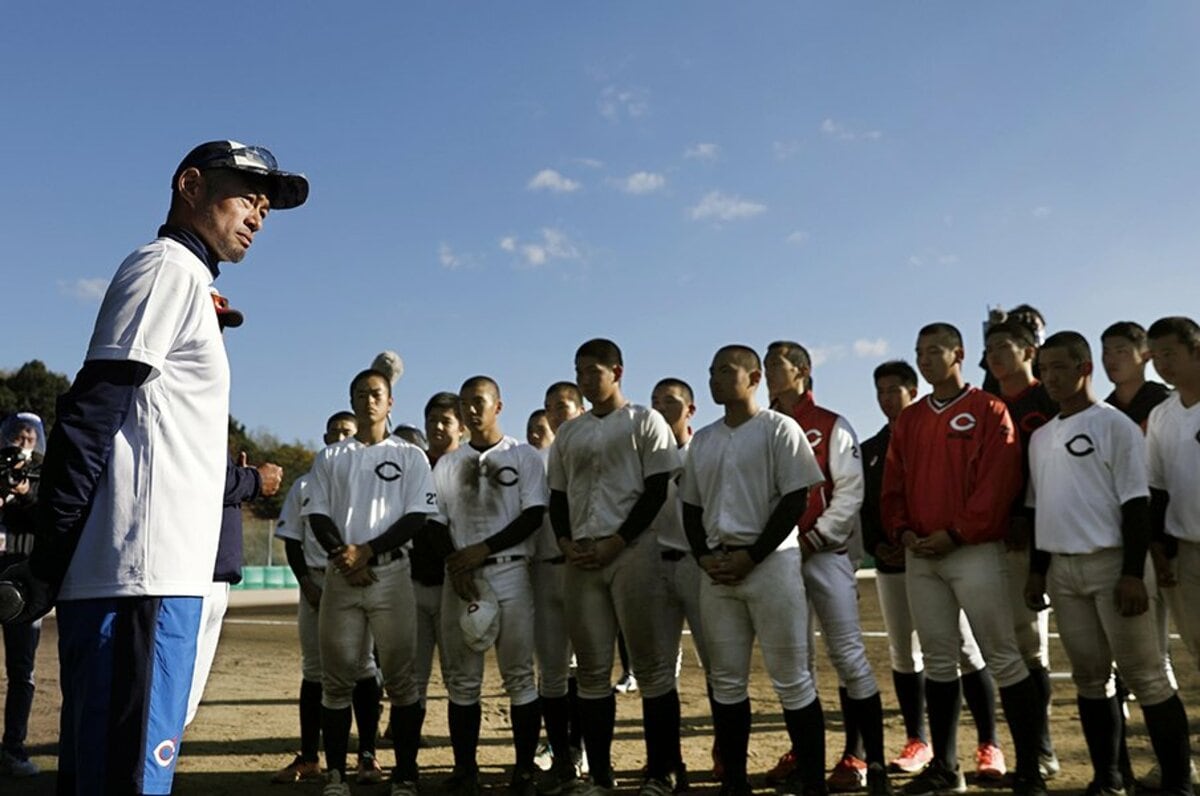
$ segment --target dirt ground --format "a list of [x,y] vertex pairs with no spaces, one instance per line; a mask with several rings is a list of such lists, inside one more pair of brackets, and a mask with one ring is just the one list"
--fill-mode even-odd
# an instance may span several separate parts
[[[299,747],[296,700],[299,686],[299,655],[293,606],[231,607],[203,704],[182,745],[174,793],[184,796],[219,794],[284,794],[290,789],[315,796],[321,789],[315,784],[269,786],[269,775],[288,762]],[[52,618],[46,621],[38,662],[38,690],[29,736],[31,752],[44,773],[29,780],[1,780],[0,792],[7,794],[53,794],[59,700],[56,625]],[[1066,658],[1056,638],[1052,638],[1051,655],[1055,673],[1052,731],[1064,770],[1050,785],[1052,793],[1082,793],[1091,775],[1077,719],[1074,690],[1065,674]],[[680,687],[685,753],[694,793],[716,791],[710,772],[711,721],[708,714],[703,675],[686,635]],[[749,765],[750,772],[765,772],[788,747],[782,715],[757,655],[751,683],[755,715]],[[888,756],[898,752],[905,738],[891,683],[886,646],[873,581],[860,581],[861,605],[869,655],[883,692]],[[499,694],[499,677],[492,668],[486,685],[480,758],[485,786],[504,787],[511,751],[506,702]],[[448,774],[452,759],[446,724],[445,698],[436,668],[424,736],[431,745],[420,752],[424,791],[437,794],[439,781]],[[640,728],[640,700],[634,695],[619,696],[613,759],[623,790],[635,789],[644,759]],[[835,763],[842,744],[835,678],[818,639],[820,692],[827,720],[827,765]],[[1153,762],[1139,709],[1131,703],[1130,746],[1136,772],[1143,773]],[[1184,701],[1192,710],[1193,722],[1200,712],[1194,668],[1184,663],[1182,645],[1175,641]],[[960,752],[965,770],[973,769],[974,727],[965,709],[960,730]],[[387,794],[386,786],[351,786],[356,794]],[[1000,740],[1012,763],[1012,745],[1001,719]],[[384,767],[392,763],[391,749],[381,750]]]

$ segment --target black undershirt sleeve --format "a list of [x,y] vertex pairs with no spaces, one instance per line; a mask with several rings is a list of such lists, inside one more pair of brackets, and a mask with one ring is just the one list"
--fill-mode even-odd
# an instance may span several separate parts
[[552,527],[557,539],[570,541],[572,534],[568,499],[566,493],[558,490],[551,490],[549,509]]
[[703,523],[703,509],[699,506],[685,502],[682,505],[682,518],[686,536],[693,554],[697,560],[704,556],[711,555],[712,551],[707,546],[706,533]]
[[644,482],[644,490],[630,511],[629,515],[617,532],[628,545],[648,528],[658,514],[667,497],[671,473],[659,473],[646,478]]
[[381,534],[373,539],[369,543],[373,553],[377,555],[392,552],[411,540],[416,534],[420,532],[426,523],[429,515],[419,512],[410,512],[400,518]]
[[294,576],[299,580],[309,576],[309,568],[304,555],[302,541],[291,539],[285,539],[284,543],[287,562]]
[[807,505],[808,488],[803,488],[783,496],[769,518],[763,531],[748,552],[756,564],[760,563],[777,548],[795,527],[797,518],[802,515]]
[[503,529],[483,541],[492,555],[519,544],[538,530],[541,526],[545,510],[544,506],[533,506],[525,510]]
[[1153,542],[1162,545],[1164,552],[1168,558],[1174,558],[1178,550],[1178,541],[1166,533],[1166,514],[1169,502],[1169,493],[1164,490],[1151,488],[1150,509],[1151,538]]
[[345,545],[340,533],[332,519],[322,514],[307,515],[310,527],[313,531],[314,537],[325,551],[330,554]]
[[1121,532],[1123,543],[1123,552],[1122,575],[1140,578],[1144,577],[1144,568],[1150,540],[1151,519],[1149,502],[1145,497],[1131,499],[1122,505],[1122,517]]

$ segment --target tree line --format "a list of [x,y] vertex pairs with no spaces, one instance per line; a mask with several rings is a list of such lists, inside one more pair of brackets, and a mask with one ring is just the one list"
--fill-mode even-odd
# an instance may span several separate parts
[[[244,425],[230,415],[229,424],[229,453],[236,458],[244,450],[251,465],[272,461],[284,469],[283,485],[275,496],[254,501],[245,508],[254,516],[266,519],[277,518],[284,498],[294,479],[311,468],[314,453],[298,442],[284,443],[267,431],[248,432]],[[56,404],[58,397],[70,387],[71,381],[67,376],[50,370],[40,360],[31,360],[12,371],[0,371],[0,419],[21,411],[33,412],[41,418],[48,434],[56,419]]]

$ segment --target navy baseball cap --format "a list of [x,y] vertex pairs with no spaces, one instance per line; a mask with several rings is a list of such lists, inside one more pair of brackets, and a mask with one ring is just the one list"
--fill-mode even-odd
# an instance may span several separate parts
[[185,169],[193,167],[201,170],[219,168],[238,170],[261,177],[267,189],[267,195],[273,210],[294,208],[303,204],[308,197],[309,185],[305,175],[281,171],[273,154],[264,147],[247,145],[231,140],[205,142],[189,152],[177,167],[172,179],[172,190],[176,187],[180,175]]

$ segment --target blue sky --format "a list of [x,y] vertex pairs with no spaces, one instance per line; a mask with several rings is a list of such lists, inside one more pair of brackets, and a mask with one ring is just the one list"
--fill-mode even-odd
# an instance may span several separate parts
[[843,3],[382,3],[190,4],[81,4],[52,14],[31,3],[9,8],[0,38],[4,122],[0,127],[0,273],[20,288],[0,350],[0,369],[37,357],[72,376],[80,365],[103,286],[129,250],[151,238],[165,214],[170,174],[185,151],[200,141],[227,137],[271,147],[284,167],[308,174],[313,194],[304,208],[272,214],[245,262],[225,267],[218,286],[248,318],[226,337],[234,374],[232,412],[249,427],[315,443],[326,415],[345,406],[348,379],[386,347],[402,353],[408,373],[397,389],[396,421],[417,421],[425,398],[478,372],[493,375],[503,387],[507,431],[519,435],[548,382],[572,376],[572,352],[588,336],[611,336],[626,351],[626,394],[643,403],[657,378],[678,375],[698,388],[699,423],[718,417],[704,386],[710,354],[723,343],[798,339],[816,354],[816,395],[868,437],[881,423],[869,373],[881,359],[910,355],[917,327],[933,319],[955,322],[968,337],[968,360],[978,361],[980,324],[989,304],[1035,303],[1047,314],[1051,331],[1072,327],[1094,339],[1110,321],[1197,313],[1199,287],[1200,5],[1185,2]]

